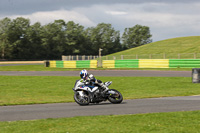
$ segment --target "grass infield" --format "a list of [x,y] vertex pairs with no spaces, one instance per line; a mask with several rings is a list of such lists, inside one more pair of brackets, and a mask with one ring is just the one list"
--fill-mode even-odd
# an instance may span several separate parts
[[92,132],[99,133],[111,133],[109,132],[118,133],[198,133],[200,128],[200,111],[193,111],[189,112],[181,112],[159,113],[146,114],[126,115],[121,115],[99,116],[91,116],[75,117],[69,118],[51,119],[24,121],[4,122],[0,122],[0,129],[2,133],[9,133],[13,132],[18,133],[94,133]]

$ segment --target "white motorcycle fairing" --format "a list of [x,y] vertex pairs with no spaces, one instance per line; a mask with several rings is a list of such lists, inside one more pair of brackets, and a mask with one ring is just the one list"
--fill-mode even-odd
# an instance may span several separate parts
[[77,80],[75,84],[74,88],[72,88],[74,92],[74,100],[80,105],[88,105],[90,103],[97,103],[108,100],[112,103],[121,103],[123,99],[123,95],[122,97],[121,93],[114,89],[109,89],[108,86],[111,85],[112,81],[105,82],[104,84],[106,88],[105,91],[101,89],[101,86],[97,85],[99,84],[93,86],[90,84],[84,84],[82,78],[81,80]]

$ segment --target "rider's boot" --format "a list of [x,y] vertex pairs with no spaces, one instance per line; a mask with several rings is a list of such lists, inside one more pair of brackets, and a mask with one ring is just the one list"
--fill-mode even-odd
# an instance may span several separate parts
[[98,84],[100,85],[103,91],[102,92],[103,97],[108,89],[108,87],[106,87],[103,83]]

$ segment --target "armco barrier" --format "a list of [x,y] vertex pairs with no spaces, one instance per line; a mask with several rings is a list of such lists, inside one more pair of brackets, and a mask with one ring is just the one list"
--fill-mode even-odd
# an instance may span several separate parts
[[50,63],[50,65],[48,66],[52,67],[56,67],[56,61],[49,61]]
[[84,60],[82,61],[76,61],[76,68],[90,68],[90,60]]
[[64,66],[63,62],[61,61],[56,61],[56,67],[61,68],[65,67]]
[[115,68],[115,60],[103,60],[102,63],[102,67],[105,68]]
[[[129,60],[103,60],[102,63],[102,67],[105,68],[200,68],[200,59],[131,59]],[[81,60],[79,61],[49,61],[49,65],[50,67],[65,68],[97,68],[97,60]]]
[[139,62],[139,68],[169,68],[169,60],[167,59],[140,59]]
[[133,59],[135,60],[116,60],[115,63],[115,68],[138,68],[139,64],[139,60],[137,59]]
[[97,68],[97,64],[98,64],[97,60],[90,60],[90,68]]
[[64,65],[62,66],[65,68],[76,68],[76,61],[60,61],[63,62]]
[[200,67],[200,59],[169,59],[169,68],[195,68],[198,67],[196,68]]
[[97,68],[97,60],[84,60],[82,61],[49,61],[50,63],[49,67],[50,65],[50,67],[65,68]]
[[137,59],[139,60],[136,59],[132,60],[103,60],[103,64],[102,67],[105,68],[196,68],[200,67],[200,59]]

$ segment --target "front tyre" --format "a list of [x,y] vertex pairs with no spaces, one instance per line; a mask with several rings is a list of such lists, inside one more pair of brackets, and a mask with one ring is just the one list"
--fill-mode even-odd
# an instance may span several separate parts
[[90,99],[89,95],[88,95],[84,93],[84,96],[80,96],[80,95],[77,91],[74,95],[74,99],[76,103],[82,106],[88,105],[90,103]]
[[118,104],[122,102],[123,101],[123,97],[121,93],[118,91],[114,89],[110,89],[110,90],[115,92],[115,94],[111,94],[108,96],[108,100],[112,103],[114,104]]

